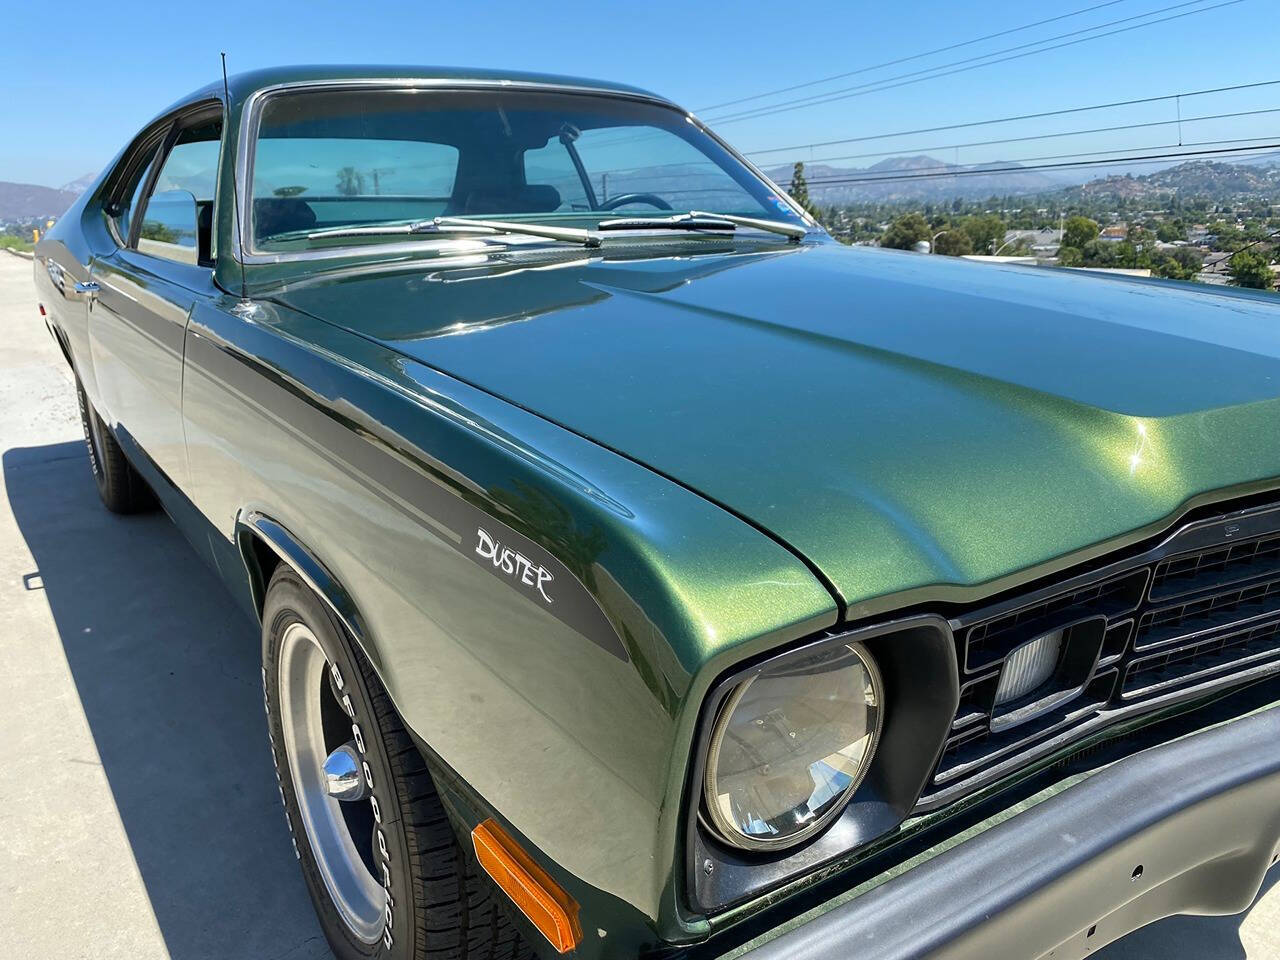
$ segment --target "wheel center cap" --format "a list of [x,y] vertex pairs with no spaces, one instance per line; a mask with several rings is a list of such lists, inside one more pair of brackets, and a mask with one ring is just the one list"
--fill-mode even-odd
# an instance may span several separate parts
[[362,800],[367,796],[367,786],[363,775],[359,756],[353,743],[349,742],[333,750],[322,765],[328,794],[339,801],[348,802]]

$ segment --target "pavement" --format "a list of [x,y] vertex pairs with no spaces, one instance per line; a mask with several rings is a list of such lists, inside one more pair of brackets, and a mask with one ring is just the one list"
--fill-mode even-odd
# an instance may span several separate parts
[[274,778],[263,717],[259,637],[249,621],[163,513],[120,518],[102,509],[89,470],[68,366],[37,314],[30,261],[0,251],[0,665],[0,768],[8,785],[0,798],[0,957],[71,958],[304,960],[329,957],[294,857]]
[[[0,252],[0,685],[0,768],[8,785],[0,802],[0,957],[298,960],[330,956],[306,897],[276,792],[263,722],[257,632],[163,514],[119,518],[102,509],[87,465],[70,372],[37,314],[30,261]],[[1280,960],[1280,891],[1274,869],[1256,904],[1241,916],[1206,918],[1176,917],[1152,925],[1095,954],[1107,960]]]

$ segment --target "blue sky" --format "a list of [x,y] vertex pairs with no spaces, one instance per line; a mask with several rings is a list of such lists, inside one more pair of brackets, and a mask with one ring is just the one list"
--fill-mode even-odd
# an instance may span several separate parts
[[[710,105],[862,68],[1093,6],[1103,0],[968,0],[781,4],[774,2],[588,2],[338,3],[322,0],[301,3],[241,2],[167,4],[63,0],[57,4],[15,3],[3,14],[10,64],[31,66],[10,75],[0,102],[0,179],[58,186],[105,164],[132,133],[164,106],[218,76],[218,51],[227,50],[232,72],[281,63],[411,63],[498,67],[608,78],[653,89],[696,111],[739,148],[748,151],[1280,78],[1273,0],[1185,0],[1116,0],[1091,12],[970,46],[731,108],[703,110]],[[949,161],[969,163],[1054,156],[1091,150],[1143,148],[1177,142],[1177,127],[1142,127],[1017,144],[953,147],[970,141],[1172,120],[1179,105],[1169,102],[1081,115],[758,157],[763,161],[841,157],[836,166],[865,166],[878,158],[856,154],[925,152]],[[715,122],[718,115],[899,76],[1125,18],[1151,15],[1110,29],[1183,13],[1181,18],[940,78],[753,119]],[[1280,140],[1280,110],[1273,113],[1184,124],[1184,143],[1254,137]],[[1280,86],[1183,100],[1183,117],[1280,108]]]

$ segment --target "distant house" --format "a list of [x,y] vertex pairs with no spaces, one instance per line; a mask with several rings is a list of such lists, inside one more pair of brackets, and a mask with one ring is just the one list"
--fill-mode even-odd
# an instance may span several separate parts
[[1128,231],[1128,225],[1121,223],[1102,228],[1099,235],[1100,239],[1110,241],[1120,241],[1126,238]]
[[1000,249],[1023,247],[1029,248],[1036,255],[1042,257],[1055,257],[1060,246],[1061,238],[1060,231],[1054,228],[1046,227],[1038,230],[1033,229],[1007,230]]

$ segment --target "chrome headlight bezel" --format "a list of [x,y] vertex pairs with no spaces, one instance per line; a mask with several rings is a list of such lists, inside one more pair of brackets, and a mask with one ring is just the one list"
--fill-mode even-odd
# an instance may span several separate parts
[[872,723],[868,726],[869,740],[855,775],[834,800],[828,802],[823,813],[801,829],[782,837],[759,837],[746,834],[727,820],[716,800],[722,740],[735,712],[750,688],[768,674],[767,669],[755,673],[738,684],[723,701],[715,717],[707,749],[704,773],[702,779],[702,808],[708,824],[721,841],[741,850],[752,851],[782,850],[799,846],[820,832],[840,815],[867,775],[878,748],[885,715],[885,694],[883,682],[874,658],[862,643],[853,642],[828,646],[833,656],[843,648],[855,656],[865,671],[874,696]]

